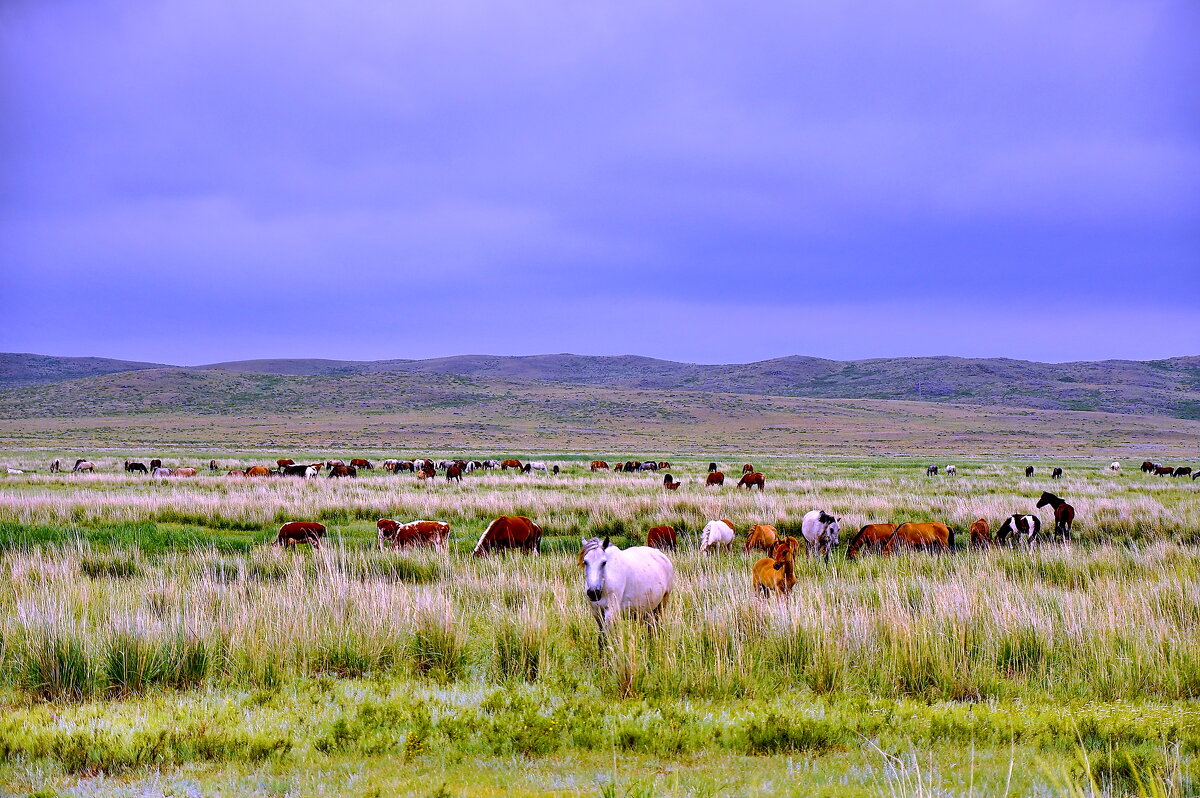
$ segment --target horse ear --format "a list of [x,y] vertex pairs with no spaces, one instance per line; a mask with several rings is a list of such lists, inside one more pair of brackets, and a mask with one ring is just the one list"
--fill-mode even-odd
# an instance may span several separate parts
[[609,547],[610,543],[610,539],[607,535],[603,540],[602,545],[602,549],[606,549]]

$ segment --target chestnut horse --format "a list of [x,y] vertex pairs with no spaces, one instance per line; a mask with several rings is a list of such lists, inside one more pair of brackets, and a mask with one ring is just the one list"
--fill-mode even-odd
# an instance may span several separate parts
[[535,555],[540,554],[540,545],[543,529],[526,516],[500,516],[493,520],[483,532],[473,552],[473,556],[478,557],[486,556],[493,551],[502,551],[510,549],[517,549]]
[[279,529],[276,540],[273,545],[288,548],[299,544],[308,543],[315,549],[321,549],[320,540],[326,533],[325,525],[315,522],[305,522],[293,521],[284,523]]
[[752,570],[752,587],[768,596],[773,592],[786,596],[796,584],[793,561],[796,549],[786,541],[778,541],[771,549],[770,556],[757,561]]
[[1054,509],[1054,529],[1053,533],[1055,538],[1061,537],[1064,541],[1072,540],[1071,530],[1075,516],[1075,509],[1064,500],[1048,492],[1043,492],[1035,506],[1039,508],[1049,505]]
[[777,528],[771,525],[752,525],[748,531],[744,549],[747,553],[753,549],[760,549],[768,552],[772,550],[779,539]]
[[658,549],[675,549],[677,545],[677,534],[672,526],[655,526],[648,531],[646,541],[646,546]]
[[716,471],[708,474],[705,483],[706,486],[722,486],[724,483],[725,477],[724,472]]
[[896,530],[897,525],[888,523],[876,523],[863,526],[848,545],[846,556],[847,560],[857,559],[861,550],[865,549],[878,552],[884,547]]
[[765,480],[763,474],[759,472],[752,472],[744,475],[739,482],[737,487],[745,486],[749,490],[756,486],[765,491]]
[[994,542],[987,519],[979,518],[970,526],[970,544],[972,549],[984,549],[994,547]]
[[943,524],[931,522],[916,523],[908,522],[899,524],[880,553],[886,555],[895,553],[901,548],[923,549],[931,553],[937,552],[946,553],[952,550],[954,539],[954,532]]

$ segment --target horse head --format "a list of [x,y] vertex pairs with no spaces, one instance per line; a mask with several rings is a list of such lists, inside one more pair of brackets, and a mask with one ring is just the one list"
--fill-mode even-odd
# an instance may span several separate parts
[[602,598],[605,585],[607,560],[608,556],[606,551],[610,544],[610,539],[606,536],[602,541],[597,538],[582,539],[582,548],[579,559],[580,565],[584,568],[585,580],[585,590],[589,601],[596,602]]

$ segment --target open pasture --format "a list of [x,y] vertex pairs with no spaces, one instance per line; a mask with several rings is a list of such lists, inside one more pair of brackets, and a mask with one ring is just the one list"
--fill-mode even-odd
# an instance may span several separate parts
[[[119,472],[123,455],[90,455],[101,473],[0,477],[0,696],[0,779],[17,791],[49,784],[86,794],[202,786],[207,792],[432,794],[444,780],[448,794],[713,795],[776,791],[801,794],[1065,794],[1094,780],[1101,790],[1138,792],[1138,778],[1176,796],[1196,790],[1200,691],[1200,483],[1107,469],[1109,459],[1034,461],[1035,477],[1024,477],[1026,461],[956,460],[957,475],[926,477],[921,460],[754,458],[719,461],[731,475],[748,459],[766,476],[766,491],[703,486],[708,459],[669,459],[680,489],[664,491],[661,473],[589,473],[586,458],[537,456],[564,469],[562,475],[474,472],[458,483],[368,472],[356,479],[149,478]],[[638,544],[647,529],[661,523],[680,531],[676,587],[657,630],[632,622],[617,625],[609,649],[599,648],[576,557],[581,535],[610,535],[619,545]],[[755,597],[742,541],[749,524],[768,523],[795,535],[803,514],[816,507],[842,517],[842,542],[830,564],[798,559],[796,591],[785,600]],[[1078,511],[1074,546],[1045,545],[1034,551],[965,551],[966,528],[976,519],[1031,512],[1042,489],[1067,497]],[[862,523],[901,520],[946,522],[959,533],[954,555],[843,558],[846,540]],[[531,516],[546,530],[542,556],[468,557],[485,524],[499,514]],[[448,520],[453,528],[451,552],[376,550],[376,518]],[[318,519],[330,529],[324,550],[284,552],[267,546],[280,522]],[[711,518],[730,518],[740,534],[732,552],[697,554],[698,531]],[[162,458],[196,467],[217,456],[224,469],[277,457],[197,452]],[[45,453],[8,452],[8,461],[37,468]],[[297,462],[351,454],[308,453]],[[1064,467],[1064,479],[1050,481],[1051,465]]]

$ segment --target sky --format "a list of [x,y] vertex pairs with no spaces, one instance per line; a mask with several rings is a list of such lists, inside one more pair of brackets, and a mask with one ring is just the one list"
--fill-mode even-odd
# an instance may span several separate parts
[[915,4],[820,0],[711,2],[320,2],[260,0],[3,0],[0,20],[0,351],[116,357],[186,365],[260,357],[411,358],[473,353],[639,354],[695,362],[744,362],[794,354],[846,359],[942,354],[1055,361],[1200,355],[1200,4],[1192,0],[937,0]]

